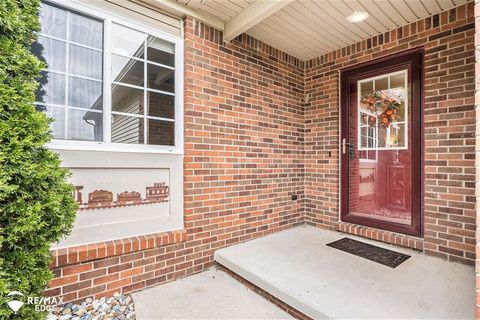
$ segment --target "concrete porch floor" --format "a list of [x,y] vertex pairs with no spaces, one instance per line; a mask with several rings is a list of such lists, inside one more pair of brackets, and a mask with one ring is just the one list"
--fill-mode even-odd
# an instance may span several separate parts
[[[475,276],[473,267],[446,261],[410,250],[335,232],[323,230],[308,226],[303,226],[277,233],[219,250],[215,254],[215,260],[222,265],[296,309],[315,319],[324,318],[348,319],[355,318],[371,319],[376,318],[473,319],[475,296]],[[346,236],[411,255],[409,259],[394,269],[324,245]]]
[[249,289],[226,273],[216,269],[210,269],[204,272],[133,294],[137,320],[176,319],[292,319],[294,318],[278,307],[256,293]]

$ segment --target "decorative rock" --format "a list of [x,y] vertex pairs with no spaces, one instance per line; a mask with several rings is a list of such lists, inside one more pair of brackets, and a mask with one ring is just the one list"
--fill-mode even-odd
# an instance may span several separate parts
[[76,304],[70,303],[67,304],[52,313],[49,314],[46,320],[136,320],[134,308],[134,303],[131,297],[117,292],[113,297],[103,297],[100,299],[96,299],[88,298],[81,302]]
[[82,306],[81,307],[77,309],[74,313],[75,315],[79,316],[83,316],[86,312],[86,308]]

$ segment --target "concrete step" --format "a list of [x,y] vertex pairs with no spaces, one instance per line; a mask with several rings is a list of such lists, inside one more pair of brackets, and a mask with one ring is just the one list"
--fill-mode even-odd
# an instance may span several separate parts
[[[475,275],[473,267],[457,263],[444,261],[415,251],[309,226],[302,226],[273,234],[216,251],[215,259],[218,263],[311,318],[360,319],[384,318],[411,319],[472,319],[475,300]],[[394,269],[327,246],[326,244],[347,236],[362,241],[410,255],[409,259]]]

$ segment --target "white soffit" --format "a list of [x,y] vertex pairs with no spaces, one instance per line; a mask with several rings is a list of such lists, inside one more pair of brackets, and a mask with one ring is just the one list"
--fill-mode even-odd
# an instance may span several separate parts
[[[274,0],[278,3],[284,3],[280,8],[270,9],[258,14],[254,23],[245,24],[249,29],[244,32],[253,37],[303,60],[307,60],[371,37],[452,8],[467,2],[467,0],[293,0]],[[249,10],[255,12],[257,8],[262,9],[261,3],[269,0],[175,0],[176,4],[181,5],[215,21],[223,22],[228,40],[229,21],[231,25]],[[362,22],[354,24],[347,21],[346,17],[356,11],[369,12],[369,18]],[[235,23],[236,31],[243,30]]]
[[[378,34],[397,28],[468,2],[465,0],[296,0],[256,25],[246,32],[250,35],[303,60],[307,60],[371,37]],[[351,23],[345,18],[355,11],[369,12],[369,19],[359,23]]]

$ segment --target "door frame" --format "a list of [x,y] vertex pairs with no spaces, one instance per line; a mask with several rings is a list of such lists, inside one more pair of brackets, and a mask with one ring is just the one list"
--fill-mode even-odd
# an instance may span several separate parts
[[[341,106],[339,150],[340,158],[340,217],[341,221],[419,237],[423,237],[424,231],[424,146],[424,114],[423,110],[424,102],[424,48],[420,47],[359,64],[340,70],[340,98]],[[412,205],[412,224],[408,225],[370,218],[349,215],[349,195],[348,182],[349,178],[348,169],[348,152],[343,155],[341,144],[344,138],[348,143],[349,123],[349,102],[351,85],[356,85],[356,81],[362,78],[366,78],[388,72],[396,68],[409,68],[409,82],[411,86],[411,111],[412,115],[411,130],[412,143],[409,145],[412,150],[412,175],[411,179],[412,183],[411,193]],[[414,137],[419,137],[420,143],[415,143]]]

